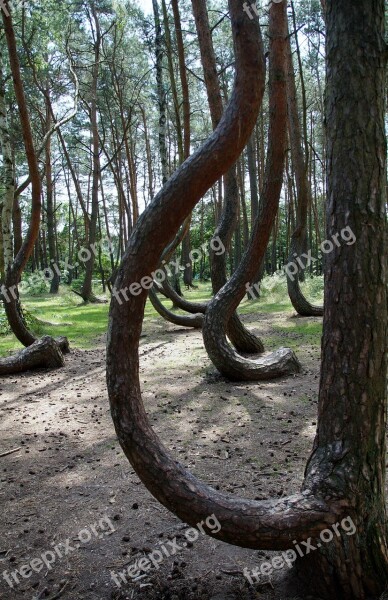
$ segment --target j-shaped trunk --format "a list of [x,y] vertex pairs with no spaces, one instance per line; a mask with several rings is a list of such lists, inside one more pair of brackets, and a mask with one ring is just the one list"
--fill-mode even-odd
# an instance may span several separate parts
[[[113,420],[121,446],[142,481],[160,502],[188,524],[195,525],[214,513],[222,528],[207,532],[218,539],[248,548],[287,550],[296,542],[322,540],[322,545],[299,560],[298,571],[309,584],[303,596],[312,595],[338,600],[364,600],[378,597],[385,587],[388,577],[387,535],[384,488],[385,470],[387,295],[386,248],[384,100],[386,49],[384,42],[384,0],[327,1],[327,103],[326,112],[328,139],[328,235],[350,225],[357,237],[357,245],[336,247],[326,263],[325,305],[322,372],[320,386],[317,433],[301,493],[288,497],[254,501],[223,494],[198,480],[169,454],[151,427],[142,402],[139,375],[139,341],[147,296],[145,292],[121,304],[112,299],[108,336],[107,381]],[[234,163],[251,135],[261,104],[263,81],[256,76],[263,66],[263,52],[257,23],[244,14],[242,0],[228,0],[236,57],[236,81],[231,101],[218,127],[206,143],[173,176],[157,196],[131,237],[116,282],[118,288],[126,288],[154,271],[166,244],[205,193]],[[286,7],[283,3],[272,3],[270,10],[271,28],[278,36],[271,35],[271,46],[282,45]],[[336,532],[332,541],[324,542],[329,529]],[[350,518],[355,531],[342,526]],[[148,245],[151,233],[155,244]]]

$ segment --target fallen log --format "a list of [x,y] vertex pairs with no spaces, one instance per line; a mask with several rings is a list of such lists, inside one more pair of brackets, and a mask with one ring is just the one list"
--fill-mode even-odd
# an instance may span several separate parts
[[58,368],[64,366],[64,359],[63,354],[57,342],[51,336],[44,336],[28,347],[15,354],[5,358],[0,358],[0,375],[5,375],[18,373],[38,368]]

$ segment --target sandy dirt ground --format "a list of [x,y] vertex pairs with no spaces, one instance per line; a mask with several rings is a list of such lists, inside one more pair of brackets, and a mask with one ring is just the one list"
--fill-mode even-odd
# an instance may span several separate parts
[[[1,453],[15,449],[14,453],[0,457],[0,599],[122,600],[135,598],[173,600],[199,599],[226,600],[245,599],[288,600],[299,596],[286,591],[287,566],[251,585],[243,574],[244,568],[254,569],[274,553],[241,549],[199,534],[197,541],[187,543],[185,526],[154,499],[141,483],[119,447],[110,415],[105,379],[105,342],[102,338],[91,351],[74,350],[66,359],[66,368],[52,372],[41,371],[0,379]],[[144,402],[154,428],[172,454],[198,476],[216,488],[235,495],[259,499],[285,496],[299,491],[303,476],[303,470],[315,435],[320,348],[301,341],[297,353],[304,369],[297,376],[264,383],[231,383],[219,376],[207,357],[200,332],[182,329],[154,319],[145,323],[141,347],[141,376]],[[135,577],[136,567],[125,584],[118,574],[161,547],[176,549],[161,564]],[[274,326],[294,317],[285,313],[270,315],[259,314],[244,319],[265,338],[274,334]],[[287,337],[298,334],[284,334],[283,345],[287,345]],[[174,539],[180,548],[169,544]]]

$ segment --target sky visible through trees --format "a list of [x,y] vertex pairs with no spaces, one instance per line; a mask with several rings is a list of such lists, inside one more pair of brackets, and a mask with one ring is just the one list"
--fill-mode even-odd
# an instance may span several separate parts
[[0,4],[0,468],[0,598],[90,600],[254,600],[384,600],[388,587],[388,547],[386,507],[387,315],[387,233],[386,118],[387,8],[384,0],[281,0],[254,5],[240,0],[38,0],[17,3],[3,0]]

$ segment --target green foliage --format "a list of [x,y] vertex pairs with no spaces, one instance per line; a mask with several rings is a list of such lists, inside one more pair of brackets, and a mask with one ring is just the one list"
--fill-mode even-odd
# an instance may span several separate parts
[[49,291],[49,284],[41,272],[29,275],[28,274],[23,277],[21,288],[21,291],[31,296],[37,296],[45,294]]

